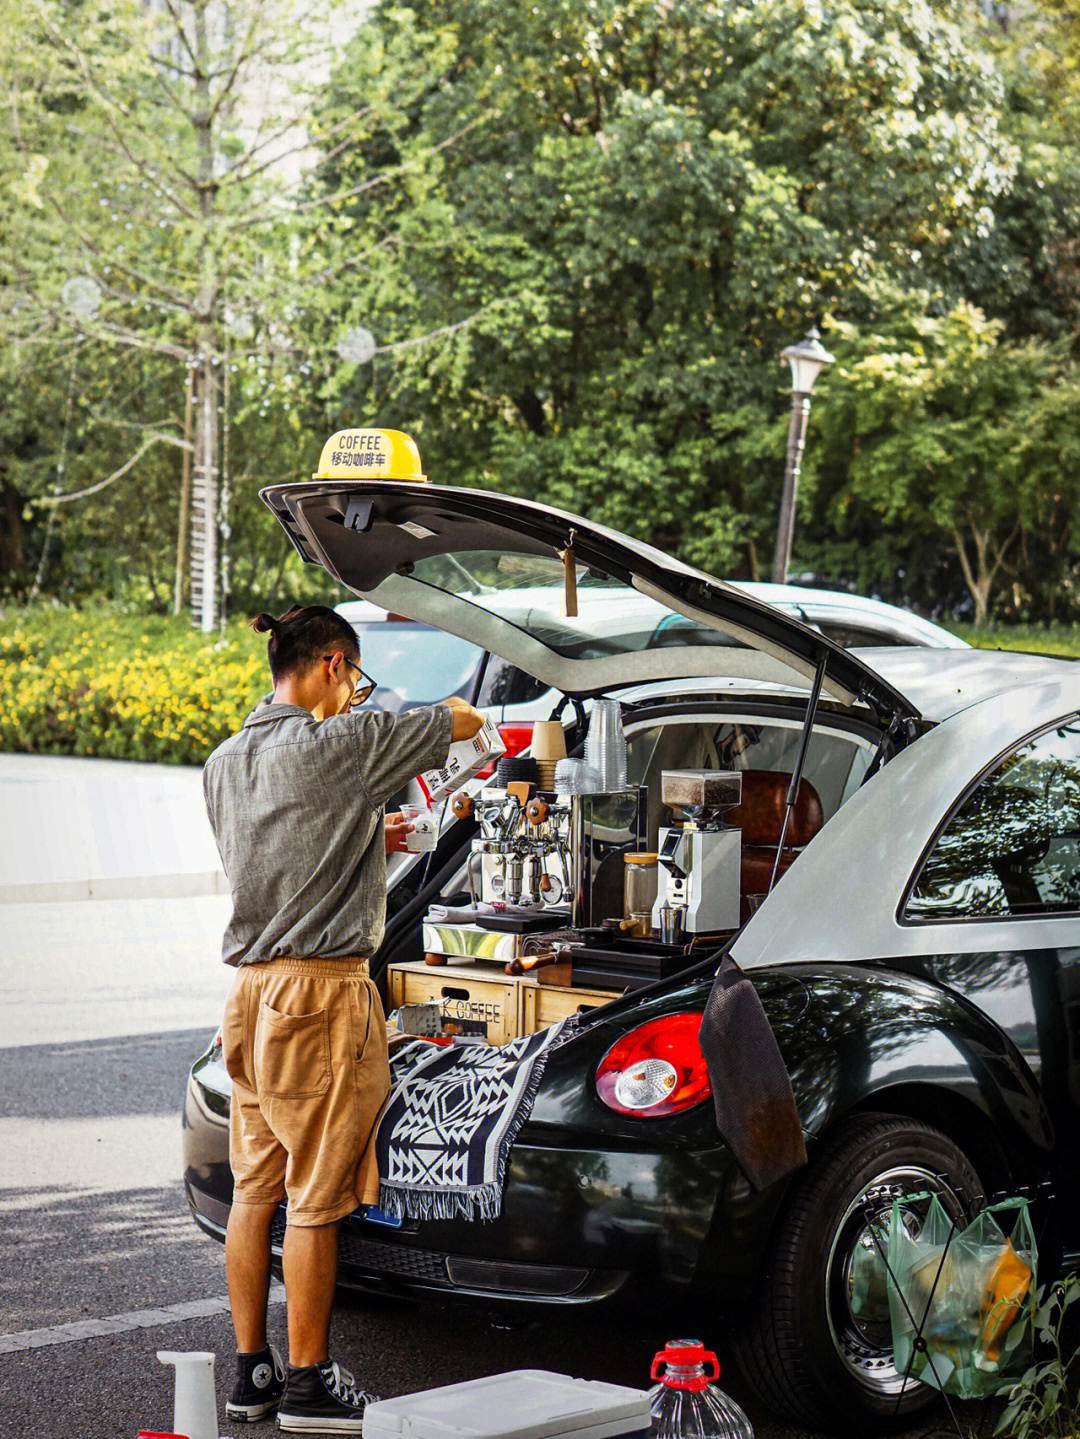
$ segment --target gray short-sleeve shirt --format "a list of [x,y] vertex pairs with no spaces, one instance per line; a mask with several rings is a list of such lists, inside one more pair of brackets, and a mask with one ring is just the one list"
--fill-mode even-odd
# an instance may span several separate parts
[[349,956],[371,953],[381,941],[385,919],[386,861],[382,821],[384,803],[417,773],[446,764],[453,723],[452,709],[442,703],[398,714],[361,710],[318,721],[302,706],[263,702],[248,716],[241,731],[218,746],[204,765],[203,784],[207,810],[232,893],[233,909],[223,940],[223,960],[232,966],[290,956]]

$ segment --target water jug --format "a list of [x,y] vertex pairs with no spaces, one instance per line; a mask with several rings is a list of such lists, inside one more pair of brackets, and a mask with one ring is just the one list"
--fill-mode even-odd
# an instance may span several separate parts
[[650,1377],[659,1381],[649,1394],[651,1412],[652,1434],[661,1439],[753,1439],[753,1428],[743,1410],[712,1382],[719,1378],[720,1369],[716,1354],[705,1350],[701,1340],[677,1339],[669,1342],[654,1358]]

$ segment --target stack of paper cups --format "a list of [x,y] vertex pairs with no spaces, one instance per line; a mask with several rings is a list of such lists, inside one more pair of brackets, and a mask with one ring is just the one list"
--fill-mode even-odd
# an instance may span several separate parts
[[559,760],[566,757],[565,733],[561,722],[548,720],[534,722],[531,752],[536,761],[539,774],[539,788],[548,793],[554,789],[555,768]]

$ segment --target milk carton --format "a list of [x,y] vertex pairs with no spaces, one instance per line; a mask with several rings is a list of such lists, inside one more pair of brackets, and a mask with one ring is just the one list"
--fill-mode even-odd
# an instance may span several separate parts
[[487,715],[484,724],[477,734],[470,739],[452,742],[444,768],[427,771],[417,777],[419,785],[429,803],[445,798],[482,769],[492,760],[505,753],[505,745],[495,725]]

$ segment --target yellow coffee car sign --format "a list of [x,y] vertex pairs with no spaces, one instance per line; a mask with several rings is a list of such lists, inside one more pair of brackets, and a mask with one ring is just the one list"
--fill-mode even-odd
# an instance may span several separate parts
[[419,451],[414,441],[403,432],[387,429],[358,428],[339,430],[330,437],[323,447],[314,479],[332,479],[362,476],[412,481],[425,481]]

